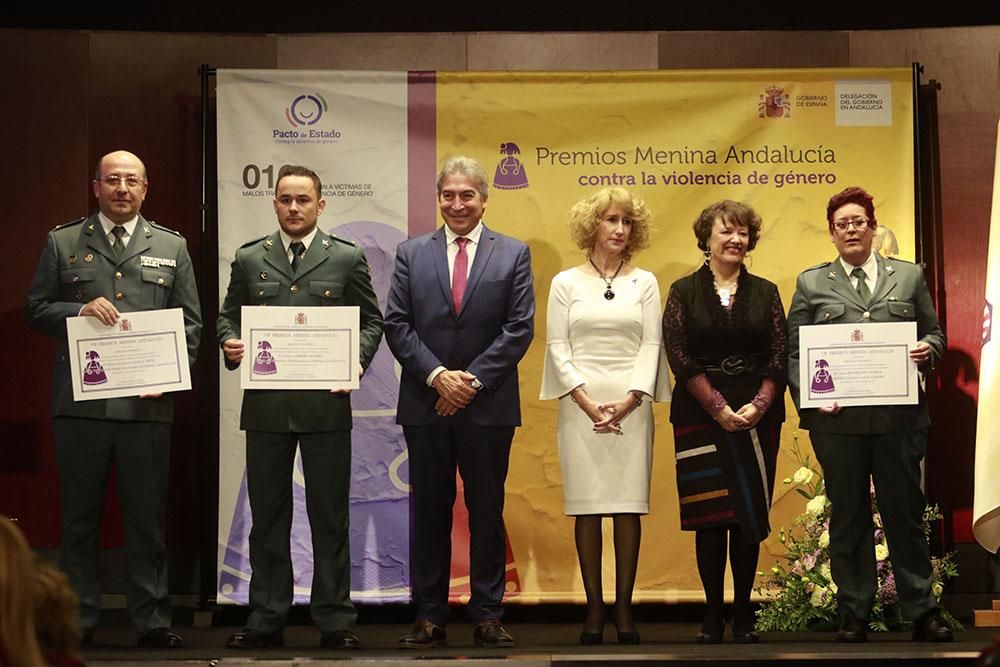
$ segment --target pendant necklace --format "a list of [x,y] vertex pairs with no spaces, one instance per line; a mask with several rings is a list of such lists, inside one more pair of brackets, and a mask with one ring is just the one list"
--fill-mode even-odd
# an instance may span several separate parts
[[612,288],[613,281],[618,275],[624,264],[625,259],[622,259],[616,271],[610,278],[606,277],[593,261],[591,257],[588,256],[588,260],[600,277],[606,284],[606,290],[603,297],[607,300],[613,300],[615,297],[615,293]]
[[732,302],[732,298],[735,293],[735,289],[737,285],[737,279],[729,282],[720,287],[719,283],[713,278],[713,286],[719,297],[722,306],[728,308]]

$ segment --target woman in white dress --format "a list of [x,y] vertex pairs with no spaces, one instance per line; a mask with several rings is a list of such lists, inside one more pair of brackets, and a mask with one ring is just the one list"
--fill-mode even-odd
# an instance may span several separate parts
[[565,498],[565,514],[575,517],[575,538],[587,603],[587,615],[580,638],[581,644],[599,644],[603,641],[604,609],[602,585],[602,516],[613,518],[616,585],[614,616],[618,643],[634,644],[640,642],[631,609],[641,532],[640,515],[648,513],[653,431],[651,399],[662,400],[670,397],[660,326],[660,296],[655,276],[629,263],[634,254],[649,245],[651,214],[642,199],[624,188],[606,188],[576,204],[571,211],[570,228],[572,239],[587,254],[587,261],[554,277],[550,288],[547,319],[547,347],[540,399],[559,399],[558,443]]

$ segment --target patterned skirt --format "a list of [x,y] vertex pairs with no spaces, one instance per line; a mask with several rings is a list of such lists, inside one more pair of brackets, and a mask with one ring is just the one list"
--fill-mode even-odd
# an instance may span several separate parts
[[739,525],[745,537],[754,542],[761,542],[770,532],[768,517],[772,496],[781,423],[765,416],[753,430],[738,432],[727,432],[714,422],[674,426],[676,470],[682,530],[696,530],[734,524]]

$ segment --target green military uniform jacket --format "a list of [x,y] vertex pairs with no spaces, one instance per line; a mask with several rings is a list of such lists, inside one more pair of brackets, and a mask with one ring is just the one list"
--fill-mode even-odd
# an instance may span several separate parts
[[[788,316],[789,336],[789,383],[793,399],[798,409],[800,398],[799,373],[799,327],[806,325],[854,323],[915,321],[917,325],[917,340],[930,344],[931,354],[927,367],[933,367],[944,351],[945,340],[921,269],[913,263],[877,255],[878,275],[870,303],[864,303],[838,260],[824,263],[803,271],[799,276]],[[919,405],[853,406],[835,416],[822,414],[816,409],[800,409],[800,424],[803,429],[820,432],[865,435],[914,431],[928,426],[930,422],[925,397],[921,391]]]
[[[360,364],[366,369],[376,352],[382,337],[383,321],[363,251],[352,242],[329,235],[318,230],[296,271],[292,269],[279,233],[252,241],[239,248],[232,263],[230,284],[216,325],[219,345],[230,339],[241,339],[241,306],[358,306],[360,310]],[[280,433],[304,433],[349,430],[352,423],[349,394],[317,390],[245,390],[243,398],[240,429]],[[252,363],[255,350],[246,349],[243,363]],[[228,369],[236,368],[227,362]]]
[[120,258],[116,256],[96,214],[58,227],[50,231],[30,289],[26,313],[31,328],[58,339],[53,368],[52,412],[54,416],[140,421],[167,422],[172,421],[172,402],[168,396],[144,399],[137,397],[91,400],[76,403],[73,399],[65,320],[78,315],[81,308],[93,299],[103,296],[122,313],[159,309],[182,308],[189,359],[193,364],[199,343],[202,323],[194,272],[185,239],[178,233],[139,216],[134,232]]

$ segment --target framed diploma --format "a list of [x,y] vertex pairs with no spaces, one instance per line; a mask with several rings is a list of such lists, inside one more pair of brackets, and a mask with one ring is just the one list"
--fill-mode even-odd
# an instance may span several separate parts
[[800,359],[799,375],[801,408],[829,407],[836,403],[841,406],[917,404],[918,400],[918,371],[916,363],[909,358],[909,350],[916,345],[916,322],[899,322],[893,323],[837,324],[804,326],[799,329]]
[[245,350],[241,368],[241,388],[246,389],[299,389],[350,390],[359,388],[360,331],[360,309],[356,306],[315,306],[311,307],[267,306],[242,306],[242,334]]
[[69,348],[70,365],[74,400],[82,401],[187,390],[191,388],[189,362],[182,309],[175,309],[122,312],[116,325],[106,326],[95,317],[73,317],[66,320]]

